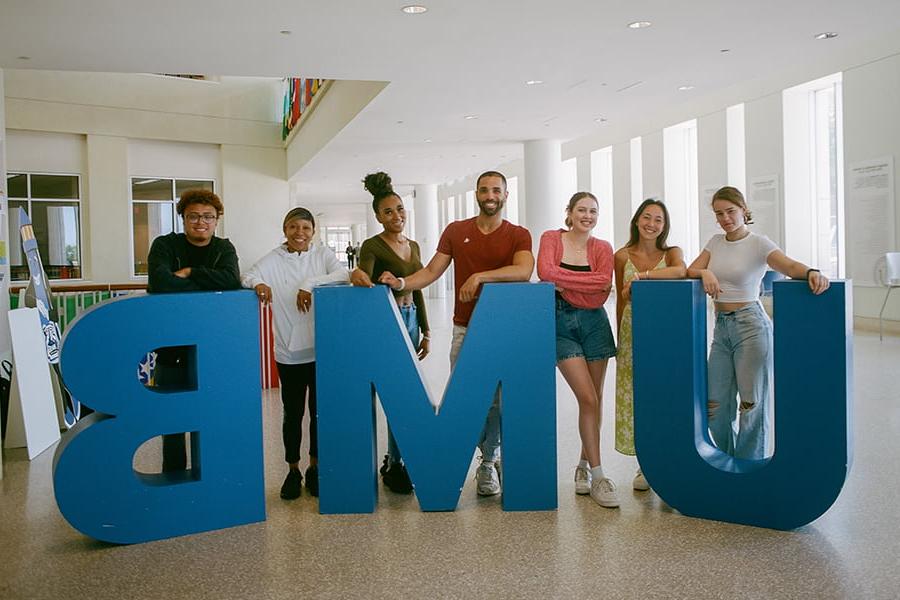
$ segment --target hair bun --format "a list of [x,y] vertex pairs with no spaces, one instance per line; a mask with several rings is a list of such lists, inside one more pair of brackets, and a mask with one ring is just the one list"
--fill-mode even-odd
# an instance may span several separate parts
[[386,172],[378,172],[366,175],[363,181],[365,189],[374,197],[378,198],[388,194],[394,194],[391,182],[391,178]]

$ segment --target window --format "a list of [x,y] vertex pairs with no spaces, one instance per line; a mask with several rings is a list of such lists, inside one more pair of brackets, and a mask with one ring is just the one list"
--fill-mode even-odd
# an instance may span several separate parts
[[20,232],[19,208],[23,209],[30,217],[45,273],[50,280],[78,279],[82,278],[80,246],[80,176],[64,174],[9,173],[7,179],[9,218],[9,249],[11,280],[16,281],[26,281],[29,277],[27,258],[22,250]]
[[214,191],[214,181],[208,180],[133,177],[131,181],[133,276],[147,276],[147,262],[150,246],[155,238],[173,231],[181,232],[183,228],[175,209],[177,201],[185,190],[196,188]]
[[342,226],[326,226],[321,229],[323,229],[325,245],[333,251],[339,259],[346,262],[346,248],[351,243],[352,235],[350,227]]
[[783,95],[785,198],[790,200],[784,203],[785,222],[792,224],[785,231],[785,251],[791,257],[820,269],[831,278],[843,277],[846,269],[845,258],[841,95],[842,77],[839,73],[784,90]]
[[681,246],[686,256],[693,257],[699,253],[698,169],[697,126],[696,120],[691,120],[663,129],[664,153],[664,174],[665,200],[671,219],[669,238],[670,243]]
[[[598,222],[595,233],[597,237],[613,243],[614,237],[613,202],[613,185],[612,146],[593,151],[590,155],[591,187],[598,200],[599,208]],[[625,240],[617,240],[613,247],[619,247],[625,244]]]
[[630,140],[630,174],[632,215],[644,200],[643,193],[642,137],[635,137]]

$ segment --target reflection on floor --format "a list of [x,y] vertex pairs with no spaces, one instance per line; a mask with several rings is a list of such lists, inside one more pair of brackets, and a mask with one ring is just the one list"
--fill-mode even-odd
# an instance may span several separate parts
[[[896,499],[900,474],[900,392],[895,384],[900,358],[900,339],[860,333],[855,338],[855,460],[846,488],[831,510],[813,524],[792,532],[771,531],[683,517],[663,504],[652,492],[631,492],[634,459],[616,454],[612,448],[614,367],[610,371],[605,391],[603,435],[604,467],[619,485],[622,508],[605,509],[573,493],[572,475],[579,448],[574,397],[558,377],[559,510],[551,513],[503,513],[499,497],[479,499],[469,478],[455,513],[421,513],[414,497],[396,496],[381,488],[377,513],[360,516],[318,516],[316,500],[305,494],[294,502],[281,501],[278,492],[285,473],[280,440],[281,403],[276,393],[264,393],[267,519],[266,523],[134,546],[112,546],[91,541],[68,526],[54,504],[50,476],[52,450],[29,463],[23,450],[5,451],[4,477],[0,483],[0,598],[193,598],[421,597],[790,598],[895,598],[900,588],[900,504]],[[423,366],[433,390],[441,390],[448,373],[449,305],[443,300],[430,300],[434,350]],[[144,448],[138,462],[159,456],[156,448]],[[384,423],[380,422],[380,445],[384,445]],[[815,410],[815,398],[807,398],[811,410]]]

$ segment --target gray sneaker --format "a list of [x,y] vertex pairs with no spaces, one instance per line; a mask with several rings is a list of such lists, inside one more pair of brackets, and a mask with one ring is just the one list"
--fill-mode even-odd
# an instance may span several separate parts
[[498,471],[494,463],[482,461],[476,472],[476,478],[477,494],[483,496],[490,496],[499,494],[501,490],[500,481]]

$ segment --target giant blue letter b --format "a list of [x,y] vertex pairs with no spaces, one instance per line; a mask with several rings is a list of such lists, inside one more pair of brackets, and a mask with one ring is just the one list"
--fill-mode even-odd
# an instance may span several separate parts
[[[94,538],[115,543],[133,543],[172,537],[265,520],[263,481],[258,329],[256,299],[250,292],[215,292],[132,297],[105,303],[82,315],[67,331],[61,354],[63,377],[75,396],[98,412],[82,420],[66,434],[55,453],[53,481],[59,510],[76,529]],[[148,350],[172,346],[193,346],[193,388],[166,393],[145,388],[136,377],[136,366]],[[133,455],[144,442],[158,435],[192,432],[192,469],[179,474],[141,475],[133,469]]]

